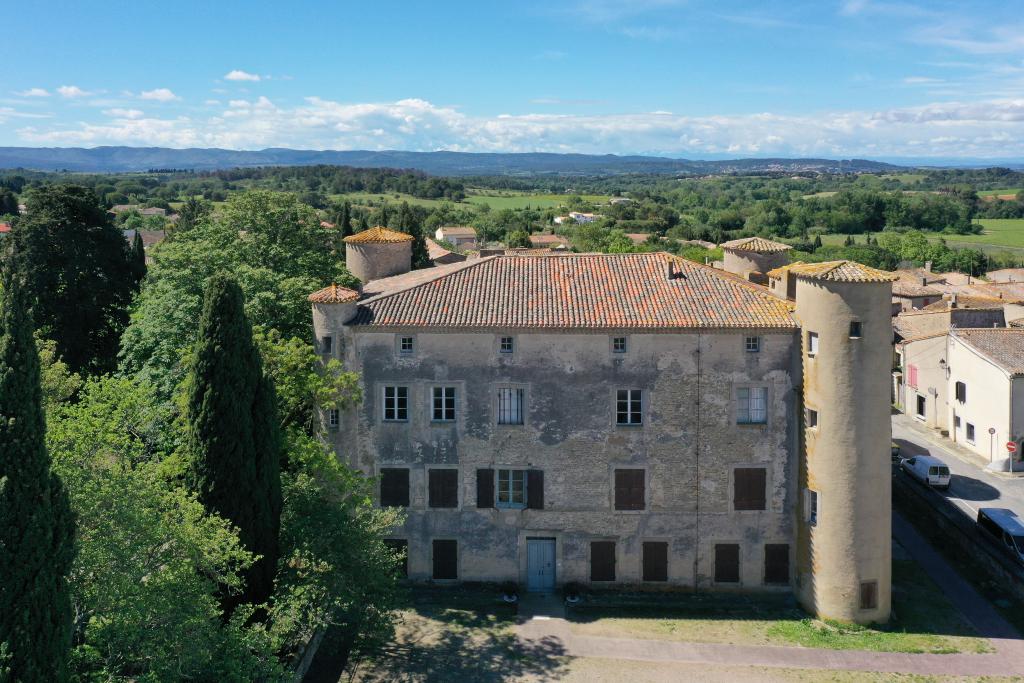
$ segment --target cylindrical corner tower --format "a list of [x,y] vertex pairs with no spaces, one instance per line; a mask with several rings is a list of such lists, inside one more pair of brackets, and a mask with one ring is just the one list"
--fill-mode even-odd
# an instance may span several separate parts
[[408,234],[390,230],[382,227],[375,227],[345,238],[346,250],[346,266],[349,272],[365,284],[373,280],[409,272],[411,268],[413,237]]
[[891,299],[891,275],[850,261],[793,265],[789,273],[796,278],[796,314],[801,324],[804,411],[800,460],[800,499],[797,552],[797,596],[806,610],[820,617],[860,623],[887,622],[891,604],[891,433],[889,387],[892,358]]

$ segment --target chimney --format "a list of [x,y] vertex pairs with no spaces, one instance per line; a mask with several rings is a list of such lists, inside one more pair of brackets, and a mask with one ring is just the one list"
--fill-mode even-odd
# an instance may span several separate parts
[[949,305],[950,308],[956,308],[957,306],[957,293],[953,293],[950,300]]
[[675,263],[671,258],[666,261],[666,279],[671,280],[675,278]]

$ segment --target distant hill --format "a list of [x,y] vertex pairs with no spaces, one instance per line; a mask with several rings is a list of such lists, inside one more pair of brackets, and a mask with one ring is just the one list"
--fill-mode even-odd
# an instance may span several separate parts
[[417,169],[430,174],[454,176],[467,175],[523,175],[530,174],[611,175],[629,173],[667,174],[686,173],[702,174],[766,172],[872,172],[900,169],[896,165],[866,160],[850,160],[766,158],[698,161],[663,157],[540,153],[487,153],[379,151],[318,151],[275,148],[253,151],[191,148],[187,149],[122,147],[109,146],[93,148],[50,148],[0,147],[0,168],[22,168],[45,171],[64,170],[83,172],[125,172],[164,169],[208,170],[256,166],[288,166],[326,164],[373,168]]

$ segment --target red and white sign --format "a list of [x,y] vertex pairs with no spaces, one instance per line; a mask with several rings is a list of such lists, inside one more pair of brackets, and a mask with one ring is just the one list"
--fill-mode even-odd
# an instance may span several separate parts
[[1017,451],[1017,445],[1015,442],[1011,441],[1006,443],[1006,448],[1009,453],[1013,453]]

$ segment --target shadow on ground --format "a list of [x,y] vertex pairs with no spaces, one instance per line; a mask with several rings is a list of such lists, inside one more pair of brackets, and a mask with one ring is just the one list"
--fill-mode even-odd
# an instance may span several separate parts
[[957,497],[965,500],[976,501],[990,501],[1000,498],[1000,491],[994,487],[980,480],[967,476],[953,474],[951,481],[951,487],[950,491]]

